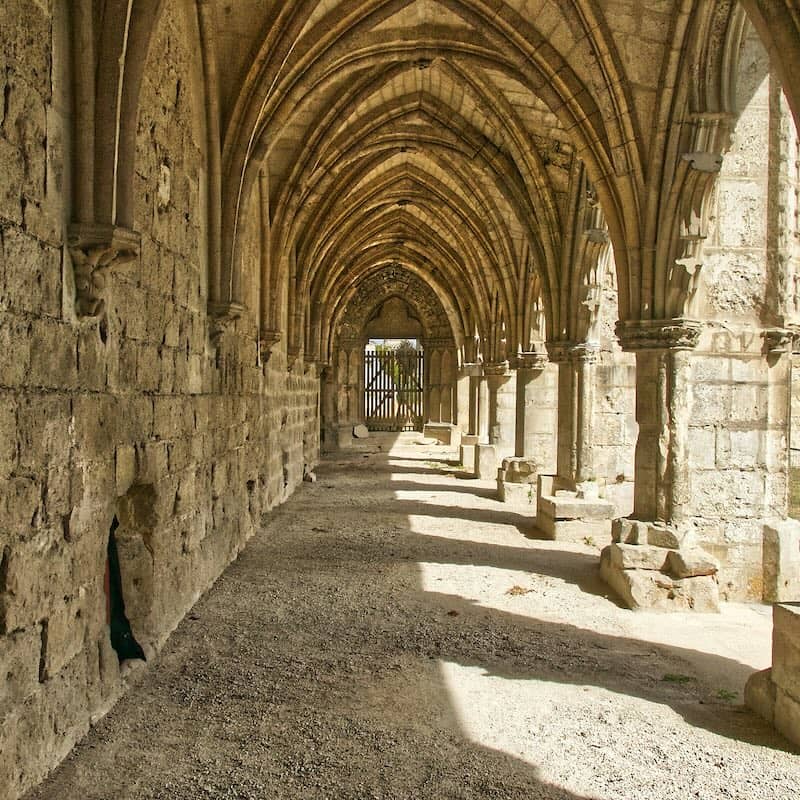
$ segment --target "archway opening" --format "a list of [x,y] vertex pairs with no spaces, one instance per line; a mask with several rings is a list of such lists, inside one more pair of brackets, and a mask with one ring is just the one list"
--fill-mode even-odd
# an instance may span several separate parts
[[393,432],[422,431],[424,422],[425,373],[424,352],[417,339],[404,339],[383,338],[369,340],[365,346],[364,359],[364,394],[365,424],[370,431],[388,431]]

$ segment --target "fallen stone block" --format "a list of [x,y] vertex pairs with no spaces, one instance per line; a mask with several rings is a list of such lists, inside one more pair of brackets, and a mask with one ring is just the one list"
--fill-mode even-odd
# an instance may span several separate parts
[[661,571],[664,567],[668,555],[671,551],[656,546],[615,543],[610,546],[610,557],[612,565],[620,569],[639,569]]
[[715,575],[719,570],[719,563],[703,550],[696,549],[688,550],[669,550],[666,560],[665,571],[674,578],[678,579],[702,576]]
[[624,518],[614,519],[612,526],[612,538],[613,542],[618,543],[635,544],[644,545],[648,544],[648,524],[645,522]]
[[352,431],[354,438],[359,439],[366,439],[370,437],[370,433],[366,426],[362,424],[354,426]]

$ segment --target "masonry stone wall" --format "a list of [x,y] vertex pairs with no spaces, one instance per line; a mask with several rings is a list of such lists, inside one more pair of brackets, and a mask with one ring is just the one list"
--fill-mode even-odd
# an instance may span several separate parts
[[109,530],[115,517],[125,599],[134,634],[151,657],[197,598],[237,554],[265,514],[295,488],[318,455],[317,379],[299,363],[289,372],[284,351],[265,364],[259,362],[254,315],[248,314],[211,346],[206,308],[203,185],[204,158],[193,106],[194,54],[181,3],[169,2],[152,47],[142,89],[137,138],[135,227],[141,234],[141,257],[110,274],[107,320],[78,321],[74,313],[70,262],[64,244],[67,127],[58,84],[65,65],[53,61],[64,22],[48,14],[49,4],[10,2],[0,4],[0,51],[6,100],[0,121],[0,164],[6,173],[0,187],[0,629],[0,798],[12,798],[44,777],[125,688],[108,636],[104,579]]

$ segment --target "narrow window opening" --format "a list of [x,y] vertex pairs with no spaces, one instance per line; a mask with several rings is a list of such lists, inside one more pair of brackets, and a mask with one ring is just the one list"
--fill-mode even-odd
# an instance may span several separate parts
[[111,642],[120,662],[131,659],[146,660],[143,650],[134,637],[129,620],[126,616],[119,557],[115,532],[119,526],[118,520],[115,516],[112,522],[108,542],[105,583],[105,590],[107,602],[107,621],[109,625]]

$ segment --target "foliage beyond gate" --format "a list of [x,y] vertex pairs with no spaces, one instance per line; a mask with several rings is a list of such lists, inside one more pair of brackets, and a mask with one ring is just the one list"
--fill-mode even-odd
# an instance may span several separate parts
[[365,351],[365,423],[370,431],[421,431],[423,426],[424,402],[423,398],[424,370],[423,353],[407,342],[395,348],[380,346],[374,351]]

